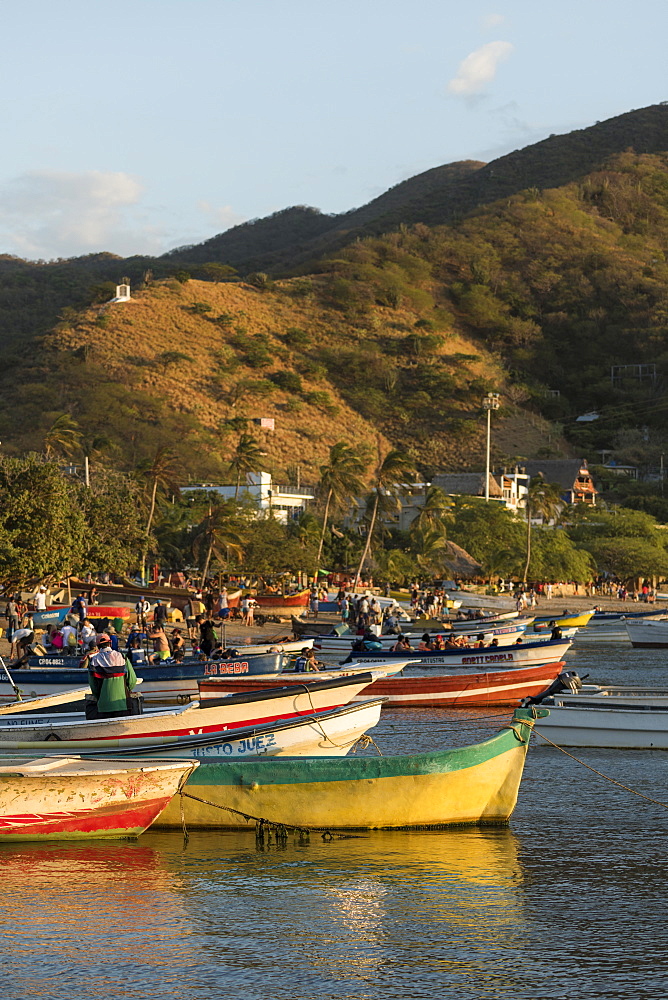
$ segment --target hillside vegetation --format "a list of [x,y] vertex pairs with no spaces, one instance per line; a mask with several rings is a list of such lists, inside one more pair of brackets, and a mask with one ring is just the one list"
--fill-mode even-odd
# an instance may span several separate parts
[[[31,358],[12,356],[1,377],[0,434],[11,451],[40,450],[49,428],[66,412],[84,433],[84,444],[101,462],[110,458],[130,469],[165,446],[177,454],[186,478],[221,478],[241,433],[252,433],[266,454],[263,464],[282,480],[295,477],[297,465],[303,482],[313,480],[333,441],[344,440],[373,456],[393,443],[407,452],[423,472],[471,464],[482,467],[484,423],[480,416],[481,393],[504,384],[504,375],[493,356],[452,330],[436,335],[409,305],[370,305],[356,317],[324,301],[332,296],[333,277],[288,280],[264,291],[245,284],[166,280],[139,291],[133,301],[73,312],[39,343]],[[531,426],[520,410],[508,405],[495,432],[496,453],[520,454],[528,434],[544,444],[549,426],[534,419]],[[276,430],[264,430],[251,421],[273,416]]]
[[[1,348],[0,436],[10,452],[39,447],[62,414],[79,423],[88,452],[130,468],[165,445],[177,451],[187,476],[220,477],[241,433],[253,432],[277,476],[293,475],[298,464],[307,480],[337,439],[370,449],[401,447],[426,476],[437,469],[482,467],[484,449],[481,398],[488,390],[500,391],[504,401],[492,436],[497,461],[578,453],[596,459],[598,449],[612,449],[620,459],[652,465],[663,451],[666,427],[665,381],[668,358],[668,108],[660,105],[529,147],[489,164],[453,164],[413,178],[348,216],[326,217],[311,209],[292,209],[158,259],[119,259],[106,254],[46,264],[0,259]],[[303,272],[279,279],[258,270],[240,279],[232,267],[261,262],[264,251],[295,271],[317,244],[323,253]],[[134,282],[132,303],[104,304],[124,274]],[[612,365],[653,365],[653,378],[611,377]],[[263,431],[248,421],[273,416],[277,430]],[[574,418],[594,409],[600,419],[582,426]]]

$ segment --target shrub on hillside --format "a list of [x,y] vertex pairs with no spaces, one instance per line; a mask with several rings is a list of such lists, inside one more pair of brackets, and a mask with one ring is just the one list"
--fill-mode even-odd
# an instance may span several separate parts
[[291,327],[284,333],[284,340],[287,345],[292,348],[302,348],[308,346],[311,342],[311,337],[305,330],[295,327]]
[[284,391],[294,393],[302,392],[302,382],[298,373],[291,371],[280,371],[272,373],[269,377],[276,386]]

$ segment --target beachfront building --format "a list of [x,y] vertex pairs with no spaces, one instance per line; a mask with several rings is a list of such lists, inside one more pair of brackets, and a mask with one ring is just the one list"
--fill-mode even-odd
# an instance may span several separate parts
[[[255,472],[246,474],[246,481],[240,484],[238,492],[238,500],[250,499],[257,505],[258,517],[270,514],[282,523],[286,523],[291,519],[298,517],[315,497],[314,491],[308,487],[295,488],[274,483],[271,474],[266,472]],[[220,496],[226,499],[234,499],[237,492],[236,485],[193,484],[182,488],[181,492],[186,495],[190,492],[201,491]]]
[[596,504],[596,497],[598,493],[585,459],[566,459],[564,460],[535,460],[526,462],[526,471],[530,478],[541,477],[548,483],[558,484],[561,490],[561,499],[567,504],[585,503],[592,506]]
[[[404,485],[401,492],[384,510],[379,511],[379,518],[383,526],[407,531],[423,507],[430,486],[438,487],[452,500],[467,498],[485,499],[485,473],[470,473],[455,473],[434,475],[431,482],[420,482]],[[529,478],[523,469],[515,468],[513,472],[490,474],[489,483],[489,495],[490,501],[504,506],[513,511],[524,510]],[[349,524],[358,524],[366,513],[366,498],[353,498],[347,520]]]

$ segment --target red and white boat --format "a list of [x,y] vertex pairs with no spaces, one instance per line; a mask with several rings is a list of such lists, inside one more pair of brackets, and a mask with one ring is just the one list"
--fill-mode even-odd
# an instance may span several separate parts
[[37,715],[21,712],[15,715],[3,714],[0,718],[0,750],[7,750],[8,746],[33,742],[59,741],[60,750],[65,742],[70,749],[91,748],[97,745],[127,747],[132,744],[159,743],[159,738],[170,740],[174,738],[226,731],[249,726],[256,726],[338,708],[352,701],[374,679],[370,671],[358,671],[349,676],[318,680],[307,686],[301,683],[285,686],[285,680],[273,688],[248,691],[245,685],[230,697],[223,694],[219,701],[202,706],[198,702],[167,709],[151,709],[140,715],[88,720],[80,713],[58,713]]
[[386,650],[351,652],[343,664],[354,661],[360,664],[366,664],[370,670],[374,662],[383,661],[390,663],[395,659],[410,656],[418,668],[439,667],[443,670],[450,670],[461,667],[481,667],[506,666],[525,667],[557,662],[563,660],[572,643],[569,641],[549,640],[540,642],[524,642],[505,647],[457,648],[431,651],[411,650],[400,653]]
[[[375,680],[353,697],[353,701],[382,696],[387,699],[385,707],[461,707],[518,706],[524,698],[535,695],[545,690],[564,668],[563,661],[536,666],[477,672],[423,676],[384,677]],[[220,697],[221,693],[238,691],[241,683],[248,689],[262,690],[280,682],[271,677],[256,677],[244,679],[231,677],[199,681],[201,702],[206,704],[207,700]],[[317,675],[304,674],[305,683],[311,682]]]
[[185,783],[199,762],[191,760],[140,763],[132,760],[94,761],[60,756],[34,759],[0,758],[0,840],[19,841],[83,838],[113,838],[138,836],[148,827]]

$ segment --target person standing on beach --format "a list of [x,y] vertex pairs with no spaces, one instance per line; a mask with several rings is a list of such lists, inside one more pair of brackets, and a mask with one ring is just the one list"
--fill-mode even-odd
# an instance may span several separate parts
[[227,589],[224,585],[220,591],[217,603],[218,613],[218,617],[224,620],[229,619],[229,614],[228,593]]
[[11,596],[6,606],[6,618],[8,623],[7,628],[7,640],[11,643],[13,634],[19,627],[19,611],[17,602],[15,596]]
[[42,583],[39,588],[35,596],[35,609],[37,612],[41,612],[45,611],[47,606],[46,597],[47,593],[46,588]]

